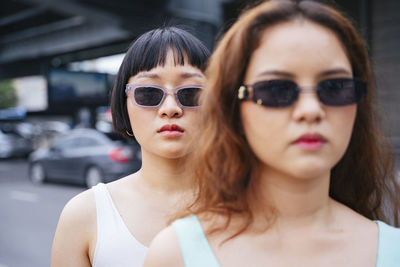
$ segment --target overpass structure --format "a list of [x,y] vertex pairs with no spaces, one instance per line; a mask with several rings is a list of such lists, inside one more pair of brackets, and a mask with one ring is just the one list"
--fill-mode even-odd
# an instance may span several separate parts
[[0,79],[32,75],[45,74],[50,67],[62,67],[71,62],[95,58],[125,52],[130,43],[140,34],[150,29],[164,25],[185,25],[211,49],[216,35],[222,23],[222,11],[225,0],[127,0],[6,0],[1,3],[0,14]]
[[[185,25],[212,50],[215,38],[224,26],[232,22],[237,16],[243,6],[255,0],[110,0],[3,0],[0,9],[0,79],[44,74],[51,68],[65,67],[70,62],[86,60],[125,52],[130,43],[140,34],[150,29],[164,25]],[[368,0],[358,0],[354,1],[336,0],[357,21],[366,36],[368,34]]]

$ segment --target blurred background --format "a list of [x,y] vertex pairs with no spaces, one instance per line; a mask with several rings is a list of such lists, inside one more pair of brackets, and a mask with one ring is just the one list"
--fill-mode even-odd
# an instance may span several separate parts
[[[99,182],[109,182],[139,169],[141,164],[140,146],[134,141],[128,142],[113,131],[109,102],[109,96],[118,68],[129,45],[137,36],[150,29],[164,25],[181,25],[198,37],[212,50],[216,40],[236,19],[241,9],[251,1],[241,0],[112,0],[2,0],[0,11],[0,230],[0,267],[49,266],[51,244],[59,215],[66,202],[75,195]],[[353,20],[366,40],[375,70],[379,92],[379,108],[386,135],[394,145],[397,158],[397,164],[400,168],[400,121],[398,108],[400,97],[400,0],[338,0],[333,2]]]

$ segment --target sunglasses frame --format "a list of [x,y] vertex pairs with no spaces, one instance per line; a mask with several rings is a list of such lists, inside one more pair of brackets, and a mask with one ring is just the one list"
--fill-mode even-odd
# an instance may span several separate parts
[[[181,90],[189,88],[198,88],[203,91],[203,85],[197,84],[188,84],[182,85],[172,89],[173,90],[168,90],[168,89],[159,85],[153,84],[142,84],[138,83],[136,84],[126,84],[126,87],[125,92],[126,96],[131,98],[131,102],[135,105],[144,108],[156,108],[160,107],[163,103],[167,95],[173,95],[178,106],[182,108],[198,108],[199,106],[200,105],[194,106],[186,106],[182,104],[179,100],[178,96],[178,92]],[[163,91],[163,96],[158,105],[152,106],[141,105],[137,103],[135,97],[134,98],[134,93],[137,88],[141,88],[143,87],[151,87],[159,89]]]
[[[283,108],[292,106],[298,99],[299,93],[316,93],[319,101],[323,104],[327,106],[338,107],[350,105],[357,104],[362,101],[365,97],[367,93],[367,86],[365,82],[358,78],[335,78],[331,79],[326,79],[321,81],[315,86],[300,86],[292,80],[284,79],[277,79],[265,80],[268,81],[288,81],[296,85],[296,91],[297,95],[293,102],[288,105],[278,106],[263,105],[261,98],[257,100],[254,98],[253,86],[257,83],[265,81],[258,81],[252,84],[243,85],[242,84],[238,90],[238,99],[241,101],[250,100],[259,105],[267,107],[276,108]],[[330,81],[333,80],[340,80],[344,81],[346,80],[351,81],[358,84],[363,87],[358,89],[362,91],[360,91],[360,101],[352,103],[343,105],[331,105],[323,103],[320,98],[318,94],[320,84],[326,81]]]

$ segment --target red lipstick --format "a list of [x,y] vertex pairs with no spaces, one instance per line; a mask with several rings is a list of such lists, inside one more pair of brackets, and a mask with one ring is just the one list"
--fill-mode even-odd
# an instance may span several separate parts
[[326,140],[321,134],[315,133],[308,133],[299,137],[294,143],[296,145],[297,145],[303,149],[308,150],[317,150],[321,148],[326,142]]
[[184,134],[184,129],[179,126],[175,124],[167,124],[163,126],[156,132],[159,133],[163,136],[172,138],[174,137],[178,137]]

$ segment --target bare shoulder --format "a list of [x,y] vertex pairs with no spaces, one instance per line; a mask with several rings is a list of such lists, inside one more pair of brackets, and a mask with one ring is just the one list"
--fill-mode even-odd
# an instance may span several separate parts
[[175,231],[172,226],[169,226],[156,235],[156,236],[151,243],[145,260],[144,267],[168,266],[185,267],[183,260],[178,239],[177,235]]
[[89,222],[95,222],[96,216],[96,207],[93,189],[89,189],[77,195],[70,200],[65,206],[60,216],[59,225],[62,224],[66,226],[71,227],[79,226],[80,229],[90,226]]
[[107,189],[112,196],[120,199],[126,199],[130,196],[134,194],[135,194],[136,183],[138,178],[138,172],[137,172],[135,173],[134,173],[116,180],[109,183],[107,183]]
[[362,232],[364,232],[367,230],[373,231],[377,230],[377,224],[373,221],[360,214],[353,210],[343,204],[336,202],[336,207],[338,211],[339,216],[343,222],[344,221],[350,227],[354,227],[354,230],[358,229]]
[[52,266],[90,266],[89,253],[89,246],[91,243],[92,239],[96,237],[96,209],[93,190],[91,189],[79,194],[70,200],[65,206],[60,216],[53,242],[51,261]]
[[379,229],[377,223],[356,212],[348,207],[340,203],[337,203],[337,215],[338,221],[341,227],[348,235],[349,239],[349,243],[353,242],[357,244],[357,246],[366,247],[370,246],[373,251],[377,249],[378,235]]

